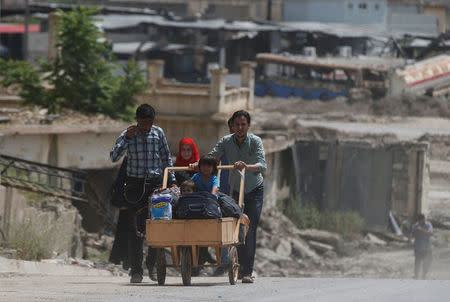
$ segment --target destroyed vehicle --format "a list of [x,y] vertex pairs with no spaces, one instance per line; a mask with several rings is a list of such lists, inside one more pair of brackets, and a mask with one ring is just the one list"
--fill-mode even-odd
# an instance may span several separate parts
[[362,88],[370,90],[374,97],[383,97],[389,92],[389,71],[396,67],[404,65],[405,61],[401,59],[370,57],[321,57],[297,55],[279,55],[262,53],[257,55],[256,59],[258,66],[256,72],[255,95],[260,96],[293,97],[299,97],[306,100],[330,100],[339,96],[348,96],[350,88]]

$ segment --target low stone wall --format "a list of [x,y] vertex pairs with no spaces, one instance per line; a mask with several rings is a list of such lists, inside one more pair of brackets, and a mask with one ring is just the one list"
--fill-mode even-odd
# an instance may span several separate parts
[[450,158],[450,135],[436,135],[426,134],[420,138],[419,137],[419,141],[426,142],[430,143],[429,156],[430,160],[444,161],[448,161]]
[[[6,237],[12,236],[27,235],[32,236],[42,234],[46,235],[46,243],[50,252],[55,252],[59,254],[66,253],[68,256],[81,258],[83,251],[81,240],[81,217],[76,209],[70,203],[52,200],[30,204],[21,192],[23,192],[9,187],[0,186],[0,226]],[[27,234],[19,234],[22,232],[27,232]]]

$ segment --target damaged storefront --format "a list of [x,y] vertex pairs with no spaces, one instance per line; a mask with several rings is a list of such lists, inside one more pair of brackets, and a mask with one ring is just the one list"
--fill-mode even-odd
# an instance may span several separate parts
[[295,145],[291,147],[292,157],[294,164],[295,194],[300,197],[301,202],[313,202],[322,210],[357,211],[365,221],[367,227],[386,227],[389,223],[389,211],[399,216],[412,218],[419,213],[428,211],[425,195],[428,181],[427,160],[428,144],[411,142],[375,143],[360,141],[340,140],[338,141],[297,141]]

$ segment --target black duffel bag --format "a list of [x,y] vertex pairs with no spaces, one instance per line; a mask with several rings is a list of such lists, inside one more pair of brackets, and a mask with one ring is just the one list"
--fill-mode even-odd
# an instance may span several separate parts
[[242,210],[240,208],[238,204],[233,198],[226,194],[221,192],[219,192],[218,197],[218,202],[221,210],[222,216],[223,217],[231,217],[240,218],[242,214]]
[[208,192],[204,191],[198,191],[200,192],[189,193],[184,195],[179,198],[176,213],[178,214],[175,216],[179,219],[208,219],[221,218],[222,216],[219,205],[215,196]]

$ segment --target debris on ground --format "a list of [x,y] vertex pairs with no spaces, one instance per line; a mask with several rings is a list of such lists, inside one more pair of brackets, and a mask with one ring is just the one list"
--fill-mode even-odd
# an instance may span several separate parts
[[[323,101],[317,100],[311,101],[303,100],[299,98],[284,98],[264,97],[255,99],[255,105],[257,109],[266,112],[279,112],[289,114],[303,114],[313,119],[319,115],[327,120],[347,120],[351,121],[354,115],[363,116],[373,120],[377,120],[382,116],[393,116],[404,117],[408,116],[425,117],[450,117],[450,103],[447,98],[412,95],[406,94],[399,96],[390,96],[379,99],[375,99],[363,90],[352,90],[349,97],[338,97],[330,101]],[[335,117],[338,113],[338,118]]]
[[101,114],[93,115],[89,116],[73,110],[64,108],[57,114],[52,114],[47,111],[49,110],[34,106],[21,106],[18,108],[13,108],[16,110],[4,110],[1,114],[6,121],[0,124],[0,128],[7,128],[13,126],[27,126],[31,125],[42,126],[63,126],[67,128],[76,127],[82,127],[88,125],[97,127],[121,127],[126,128],[129,124],[120,120],[115,120]]

